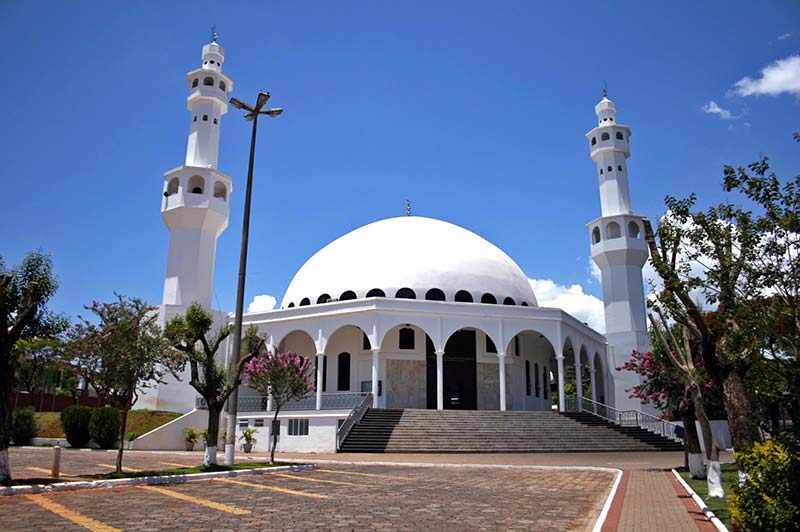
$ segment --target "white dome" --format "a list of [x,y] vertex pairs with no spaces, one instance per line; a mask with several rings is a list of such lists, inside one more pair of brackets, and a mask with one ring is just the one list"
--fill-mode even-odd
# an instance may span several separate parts
[[281,306],[299,306],[305,298],[313,305],[321,298],[355,299],[373,296],[369,292],[379,288],[387,297],[396,297],[398,289],[408,288],[414,291],[416,299],[425,299],[429,289],[440,289],[446,301],[463,300],[463,293],[456,299],[458,291],[467,291],[474,302],[480,302],[484,294],[491,294],[500,305],[510,298],[517,305],[537,306],[536,299],[527,277],[515,262],[501,250],[476,234],[453,224],[434,219],[416,216],[404,216],[378,221],[359,228],[337,239],[313,255],[299,270],[288,287]]

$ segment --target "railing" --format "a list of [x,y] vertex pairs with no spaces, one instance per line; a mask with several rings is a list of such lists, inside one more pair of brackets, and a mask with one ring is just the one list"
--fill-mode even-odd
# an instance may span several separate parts
[[637,426],[679,442],[683,441],[682,437],[677,436],[676,431],[678,425],[649,414],[636,410],[620,410],[584,397],[580,399],[580,409],[578,398],[565,398],[565,405],[566,411],[581,411],[591,413],[621,426]]
[[[322,401],[321,410],[346,410],[355,408],[363,401],[364,393],[358,392],[331,392],[333,393],[322,393]],[[258,396],[256,397],[239,397],[238,404],[238,411],[243,412],[266,411],[270,411],[270,402],[266,396]],[[281,410],[316,410],[316,398],[315,394],[310,394],[302,398],[289,402],[282,406]]]
[[345,420],[337,430],[337,451],[341,449],[342,444],[346,438],[353,426],[360,421],[366,411],[372,403],[373,397],[371,393],[368,393],[363,396],[361,403],[355,408],[351,412]]

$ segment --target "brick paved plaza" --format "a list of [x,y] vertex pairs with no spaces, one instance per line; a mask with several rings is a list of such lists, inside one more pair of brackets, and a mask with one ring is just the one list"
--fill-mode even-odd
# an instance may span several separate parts
[[[690,513],[668,478],[667,468],[680,465],[680,453],[581,453],[573,454],[461,455],[306,455],[301,458],[318,464],[317,470],[202,481],[155,487],[125,487],[0,498],[0,531],[63,530],[269,530],[398,530],[591,530],[611,488],[614,476],[604,471],[470,467],[465,464],[552,465],[586,465],[625,468],[626,488],[604,530],[635,531],[640,530],[703,531],[702,516]],[[160,469],[196,465],[203,459],[200,453],[162,452],[127,452],[125,458],[126,470]],[[114,452],[63,450],[62,473],[68,475],[113,472]],[[12,463],[16,478],[47,478],[53,450],[27,448],[12,450]],[[464,467],[425,467],[408,464],[369,465],[356,463],[365,460],[392,462],[461,463]],[[239,455],[239,461],[262,460],[263,456]],[[328,463],[334,459],[352,463]]]

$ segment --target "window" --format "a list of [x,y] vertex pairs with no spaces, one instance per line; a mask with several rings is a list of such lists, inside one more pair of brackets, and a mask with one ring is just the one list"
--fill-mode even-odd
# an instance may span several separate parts
[[469,302],[469,303],[473,302],[473,298],[471,294],[468,292],[464,290],[459,290],[455,295],[455,301],[460,302]]
[[338,355],[337,391],[350,391],[350,366],[351,358],[349,353],[344,352]]
[[549,378],[547,369],[544,365],[542,368],[542,378],[543,394],[543,398],[546,399],[548,398],[549,388]]
[[295,305],[294,302],[291,302],[288,304],[288,308],[292,308],[296,306]]
[[341,294],[339,298],[341,301],[350,300],[356,299],[357,297],[354,291],[350,290],[347,290]]
[[204,181],[203,177],[199,176],[193,176],[189,178],[188,188],[192,194],[204,194]]
[[601,167],[600,169],[600,175],[603,175],[604,173],[604,171]]
[[622,132],[618,132],[620,131],[616,132],[616,139],[620,140],[624,140]]
[[520,356],[520,343],[519,336],[515,336],[514,339],[514,344],[515,354],[516,356]]
[[219,88],[224,91],[226,91],[226,83],[224,81],[220,81],[219,84]]
[[540,388],[539,371],[539,367],[537,362],[534,366],[535,391],[535,397],[539,398],[540,396]]
[[306,306],[310,305],[310,301],[309,298],[303,298],[299,304],[299,306]]
[[[323,357],[322,370],[322,392],[326,392],[327,372],[327,361],[328,357]],[[319,387],[318,381],[319,371],[314,371],[315,379],[315,388]],[[318,355],[315,359],[315,365],[318,369],[320,357]]]
[[640,238],[640,231],[639,227],[637,223],[633,221],[631,221],[628,225],[628,236],[631,238],[636,238],[636,239]]
[[214,60],[210,60],[209,63],[213,65],[214,63],[215,65],[215,61]]
[[601,136],[601,141],[605,141],[610,140],[610,136],[608,132],[604,132]]
[[441,301],[445,301],[445,295],[443,291],[437,288],[434,288],[427,291],[425,297],[426,300]]
[[410,328],[406,327],[399,330],[399,349],[410,350],[415,349],[415,331]]
[[166,191],[168,195],[177,194],[179,190],[179,178],[177,177],[173,177],[169,182],[167,187],[167,191]]
[[319,296],[317,300],[317,304],[320,304],[329,302],[331,298],[329,294],[323,294]]
[[288,419],[288,436],[308,436],[309,432],[309,419]]
[[203,85],[206,86],[213,86],[214,84],[214,79],[211,77],[206,77],[205,79],[204,77]]
[[416,295],[414,291],[412,289],[408,288],[402,288],[397,291],[397,292],[395,296],[397,298],[416,299]]
[[622,166],[620,165],[618,165],[617,170],[621,172],[622,170]]
[[487,353],[497,353],[497,349],[495,344],[491,338],[487,335],[485,337],[485,349]]
[[259,428],[260,428],[264,427],[264,419],[262,418],[258,418],[254,420],[254,427]]
[[530,367],[530,363],[527,359],[525,361],[526,394],[527,396],[531,396],[531,380]]
[[503,302],[504,305],[511,305],[511,306],[515,305],[515,303],[514,299],[510,297],[506,297]]
[[240,419],[238,422],[238,427],[243,429],[248,427],[249,423],[248,419]]
[[596,227],[592,230],[592,243],[595,244],[599,243],[601,240],[600,228]]
[[224,201],[226,200],[226,195],[227,191],[224,183],[217,181],[214,186],[214,197],[221,199]]
[[621,237],[621,230],[619,224],[616,222],[610,222],[606,227],[606,238],[610,239],[617,238]]
[[218,120],[217,118],[213,118],[213,124],[216,125],[218,124]]
[[370,290],[367,292],[366,297],[386,297],[384,291],[378,288],[374,288]]
[[363,333],[362,346],[363,350],[370,350],[371,348],[371,343],[369,338],[366,333]]
[[196,122],[197,121],[197,117],[196,114],[193,118],[193,122]]
[[195,78],[192,83],[192,86],[193,88],[198,86],[199,84],[199,78]]
[[597,141],[596,137],[592,137],[591,141],[591,145],[593,146],[596,145]]
[[208,115],[203,115],[202,120],[204,121],[208,121]]
[[520,306],[526,307],[529,306],[527,302],[523,301]]
[[489,293],[486,293],[482,295],[481,299],[481,303],[490,304],[496,304],[497,302],[495,296]]
[[613,166],[609,165],[607,168],[608,173],[613,171]]

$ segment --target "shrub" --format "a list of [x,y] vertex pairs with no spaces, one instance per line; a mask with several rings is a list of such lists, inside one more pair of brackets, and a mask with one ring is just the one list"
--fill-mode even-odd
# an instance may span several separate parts
[[62,429],[69,444],[73,447],[82,447],[90,440],[89,425],[93,409],[91,407],[73,406],[69,406],[61,412],[60,416]]
[[199,437],[200,432],[194,427],[186,427],[183,432],[185,442],[190,443],[196,443]]
[[33,407],[26,407],[14,410],[12,416],[11,437],[16,445],[27,445],[32,438],[36,436],[37,430]]
[[732,520],[744,530],[756,532],[761,531],[785,531],[800,530],[800,447],[795,439],[788,438],[779,443],[768,441],[763,444],[755,443],[752,449],[736,453],[736,459],[744,466],[748,473],[748,478],[744,485],[737,487],[728,499],[731,510]]
[[118,409],[111,407],[95,408],[92,413],[89,425],[90,436],[98,446],[105,449],[113,447],[118,438],[121,425],[121,416]]
[[126,441],[131,442],[137,439],[137,438],[142,435],[138,432],[134,431],[131,431],[126,433],[125,438]]

